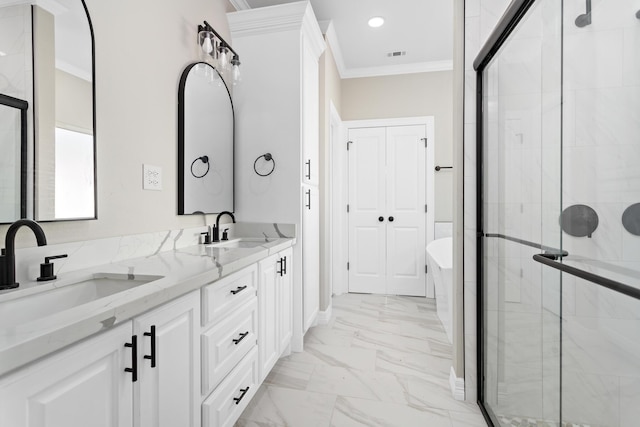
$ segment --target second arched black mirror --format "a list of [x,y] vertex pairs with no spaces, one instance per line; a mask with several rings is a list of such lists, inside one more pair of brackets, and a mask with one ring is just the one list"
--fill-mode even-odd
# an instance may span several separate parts
[[181,76],[179,87],[178,148],[178,214],[215,213],[234,210],[234,113],[230,93],[222,77],[214,67],[207,63],[201,62],[188,65]]

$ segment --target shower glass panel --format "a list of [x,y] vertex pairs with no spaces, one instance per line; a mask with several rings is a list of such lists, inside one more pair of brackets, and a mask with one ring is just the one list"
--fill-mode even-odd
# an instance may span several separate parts
[[[597,215],[597,228],[587,237],[566,229],[563,235],[563,248],[570,254],[561,261],[567,265],[640,290],[640,211],[635,205],[640,202],[640,20],[636,16],[640,3],[636,0],[593,1],[588,25],[580,26],[579,16],[585,13],[585,1],[564,0],[563,35],[563,212],[575,205],[589,206]],[[640,302],[632,296],[613,291],[586,280],[563,273],[561,401],[563,422],[581,425],[612,427],[640,426]],[[579,216],[573,222],[593,223],[593,219]]]
[[640,3],[636,0],[598,1],[572,0],[513,0],[474,65],[478,71],[478,97],[479,267],[480,405],[494,426],[565,426],[629,427],[640,425],[640,139]]
[[560,272],[546,269],[532,259],[533,255],[545,252],[560,253],[561,235],[558,221],[561,203],[561,124],[559,120],[561,105],[561,4],[556,0],[541,0],[532,6],[484,70],[482,83],[484,120],[483,127],[483,248],[483,316],[484,322],[483,375],[485,379],[481,393],[485,406],[495,425],[511,426],[519,418],[556,421],[560,420],[559,407]]

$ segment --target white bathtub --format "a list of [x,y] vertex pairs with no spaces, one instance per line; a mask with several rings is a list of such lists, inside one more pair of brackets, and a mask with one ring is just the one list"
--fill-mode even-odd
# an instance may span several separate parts
[[426,247],[429,270],[433,278],[435,289],[435,294],[437,310],[437,314],[443,325],[450,343],[452,343],[452,244],[452,237],[447,237],[430,242]]

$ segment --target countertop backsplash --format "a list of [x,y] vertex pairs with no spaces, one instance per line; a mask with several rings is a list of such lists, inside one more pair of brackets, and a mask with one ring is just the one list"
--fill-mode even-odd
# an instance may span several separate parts
[[[202,240],[201,233],[206,232],[208,227],[198,227],[115,237],[42,246],[16,249],[16,278],[19,283],[33,281],[39,276],[40,264],[44,262],[44,257],[67,254],[66,258],[52,260],[55,266],[54,274],[61,275],[65,273],[135,258],[152,256],[162,252],[176,250],[199,244]],[[295,237],[295,225],[287,224],[255,223],[225,223],[224,228],[229,228],[229,239],[240,237],[272,238]]]

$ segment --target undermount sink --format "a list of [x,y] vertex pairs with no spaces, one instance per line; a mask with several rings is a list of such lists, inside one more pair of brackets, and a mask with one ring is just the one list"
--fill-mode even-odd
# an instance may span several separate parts
[[[13,298],[0,302],[0,328],[12,326],[38,319],[100,299],[162,278],[164,276],[145,275],[111,274],[99,273],[74,282],[62,283],[57,287],[53,281],[50,287],[39,292],[30,292],[21,297]],[[42,284],[43,289],[48,284]]]
[[240,238],[226,241],[221,241],[210,245],[207,247],[230,248],[254,248],[263,245],[267,243],[264,238]]

